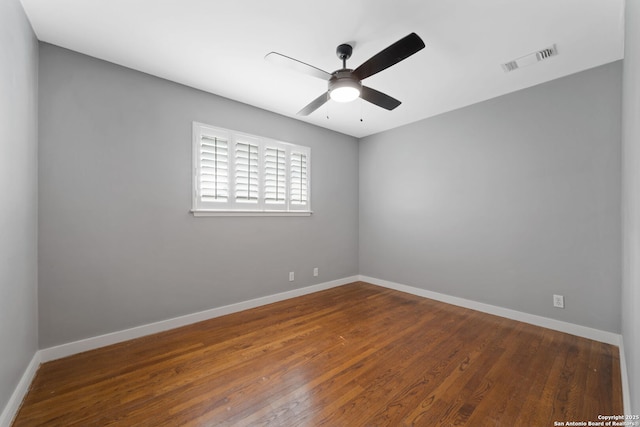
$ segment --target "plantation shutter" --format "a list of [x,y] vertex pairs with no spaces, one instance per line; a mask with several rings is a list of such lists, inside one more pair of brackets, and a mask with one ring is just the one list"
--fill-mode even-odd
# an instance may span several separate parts
[[265,190],[264,199],[266,204],[284,204],[286,197],[286,155],[285,150],[271,147],[265,148]]
[[238,142],[235,148],[235,200],[238,202],[247,202],[254,203],[258,201],[259,179],[259,163],[258,146],[253,144]]
[[290,202],[294,205],[307,205],[308,201],[308,174],[307,153],[291,152],[291,191]]
[[306,216],[311,215],[311,149],[308,147],[211,126],[193,121],[192,146],[192,212],[194,216]]
[[229,168],[228,153],[228,140],[203,135],[200,139],[199,150],[199,165],[200,169],[198,185],[198,194],[201,202],[228,202],[229,190],[228,172]]

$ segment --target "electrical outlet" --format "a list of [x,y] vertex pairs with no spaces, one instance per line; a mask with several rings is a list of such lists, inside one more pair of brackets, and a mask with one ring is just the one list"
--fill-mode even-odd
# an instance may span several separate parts
[[294,281],[295,276],[294,272],[289,272],[289,281],[292,282]]
[[313,276],[316,277],[319,275],[319,270],[316,266],[313,270]]
[[564,308],[564,296],[560,295],[553,295],[553,303],[554,307],[560,308]]

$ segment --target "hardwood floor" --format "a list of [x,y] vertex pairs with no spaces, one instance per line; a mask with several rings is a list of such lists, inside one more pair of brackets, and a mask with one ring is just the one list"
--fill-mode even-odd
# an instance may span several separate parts
[[598,415],[623,414],[618,347],[362,283],[356,283],[254,309],[42,364],[15,421],[14,426],[267,426],[441,426],[553,426],[555,421],[597,421]]

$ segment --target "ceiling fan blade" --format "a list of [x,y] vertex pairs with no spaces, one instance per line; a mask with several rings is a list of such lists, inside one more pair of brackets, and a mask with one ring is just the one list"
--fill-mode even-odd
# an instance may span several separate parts
[[325,71],[295,59],[275,52],[271,52],[265,56],[265,60],[266,60],[275,64],[281,66],[309,75],[328,81],[332,75]]
[[360,97],[365,100],[373,104],[381,107],[388,110],[393,110],[401,104],[402,102],[390,96],[371,88],[366,86],[362,86]]
[[383,50],[366,61],[352,72],[360,80],[365,79],[405,59],[419,51],[425,47],[425,45],[421,38],[416,33],[412,33]]
[[296,114],[298,115],[307,116],[316,110],[328,101],[329,97],[328,92],[325,92],[302,109]]

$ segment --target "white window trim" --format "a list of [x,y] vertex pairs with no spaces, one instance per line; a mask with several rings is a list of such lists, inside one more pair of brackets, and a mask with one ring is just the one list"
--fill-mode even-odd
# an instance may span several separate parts
[[[197,217],[210,216],[308,216],[312,215],[311,204],[311,164],[310,148],[302,146],[253,135],[242,132],[216,127],[194,121],[192,129],[192,214]],[[228,141],[228,175],[229,197],[227,202],[202,202],[199,194],[200,142],[203,135],[214,137],[223,138]],[[259,170],[258,199],[256,203],[238,202],[235,198],[235,148],[237,143],[250,143],[258,146],[258,166]],[[277,205],[266,203],[264,195],[265,188],[264,179],[266,174],[265,163],[265,151],[267,147],[277,148],[286,152],[286,185],[285,189],[286,199],[281,208]],[[307,203],[303,205],[296,205],[291,202],[291,152],[301,153],[307,155]],[[247,208],[250,204],[254,208]]]

